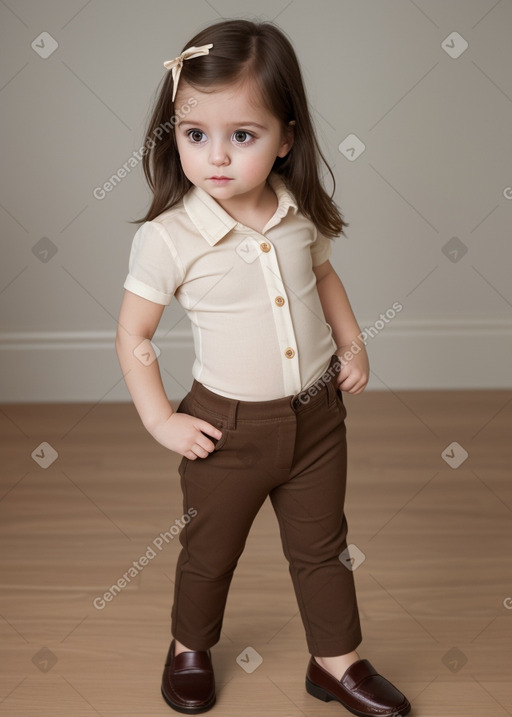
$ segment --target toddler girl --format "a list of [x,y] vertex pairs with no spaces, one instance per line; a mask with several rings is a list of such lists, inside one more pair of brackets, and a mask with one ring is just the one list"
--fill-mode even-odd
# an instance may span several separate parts
[[[369,365],[359,329],[342,284],[329,261],[331,242],[347,225],[319,179],[323,163],[332,176],[315,138],[297,58],[288,39],[273,24],[234,20],[211,25],[189,41],[181,55],[165,63],[168,70],[147,131],[144,171],[154,195],[150,208],[133,240],[115,344],[127,386],[144,426],[159,443],[182,456],[179,469],[183,494],[183,514],[195,514],[181,531],[172,614],[172,638],[163,674],[162,695],[177,712],[196,714],[210,710],[216,699],[210,648],[219,641],[229,586],[254,518],[268,495],[275,510],[311,657],[305,678],[308,694],[325,701],[336,700],[356,715],[405,716],[411,708],[406,698],[355,651],[362,638],[352,572],[339,559],[347,547],[347,523],[344,513],[346,478],[345,409],[341,392],[360,393],[368,383]],[[174,413],[166,396],[150,339],[173,295],[191,319],[195,351],[192,387]]]

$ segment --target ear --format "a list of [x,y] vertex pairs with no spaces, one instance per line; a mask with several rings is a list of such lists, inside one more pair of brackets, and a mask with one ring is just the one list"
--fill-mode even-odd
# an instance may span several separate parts
[[291,149],[293,145],[294,139],[294,127],[291,123],[284,128],[282,135],[282,140],[277,156],[283,158],[286,156]]

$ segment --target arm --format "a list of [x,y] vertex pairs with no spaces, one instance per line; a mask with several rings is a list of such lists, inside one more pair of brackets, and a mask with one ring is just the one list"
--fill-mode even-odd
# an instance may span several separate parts
[[[365,346],[359,336],[361,332],[342,283],[329,261],[312,268],[317,278],[317,288],[326,321],[330,325],[337,348],[336,352],[342,359],[343,366],[340,376],[339,385],[342,390],[355,394],[362,392],[368,383],[369,377],[369,364]],[[350,356],[349,361],[344,356]]]
[[138,413],[144,426],[153,437],[164,446],[193,460],[198,457],[205,457],[214,449],[214,444],[202,432],[219,439],[222,434],[219,430],[207,422],[183,413],[174,413],[165,392],[157,359],[149,363],[142,362],[133,352],[146,340],[152,339],[165,307],[145,299],[125,290],[119,316],[115,347],[126,384]]

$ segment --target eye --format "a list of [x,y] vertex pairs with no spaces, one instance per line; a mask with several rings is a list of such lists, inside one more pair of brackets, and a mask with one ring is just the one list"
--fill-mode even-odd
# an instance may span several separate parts
[[238,130],[234,132],[233,137],[235,141],[236,142],[240,144],[247,144],[253,137],[253,135],[246,131],[240,130]]
[[190,139],[192,143],[196,143],[197,144],[202,142],[205,135],[201,130],[196,129],[192,129],[187,132],[188,139],[189,138]]

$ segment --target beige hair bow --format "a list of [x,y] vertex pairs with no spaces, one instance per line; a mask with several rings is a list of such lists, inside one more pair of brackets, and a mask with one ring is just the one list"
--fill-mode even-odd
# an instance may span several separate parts
[[174,59],[163,63],[164,67],[172,70],[173,82],[173,90],[172,101],[174,101],[183,64],[184,60],[190,59],[209,54],[209,50],[213,47],[212,43],[198,47],[193,46],[188,48],[180,55]]

